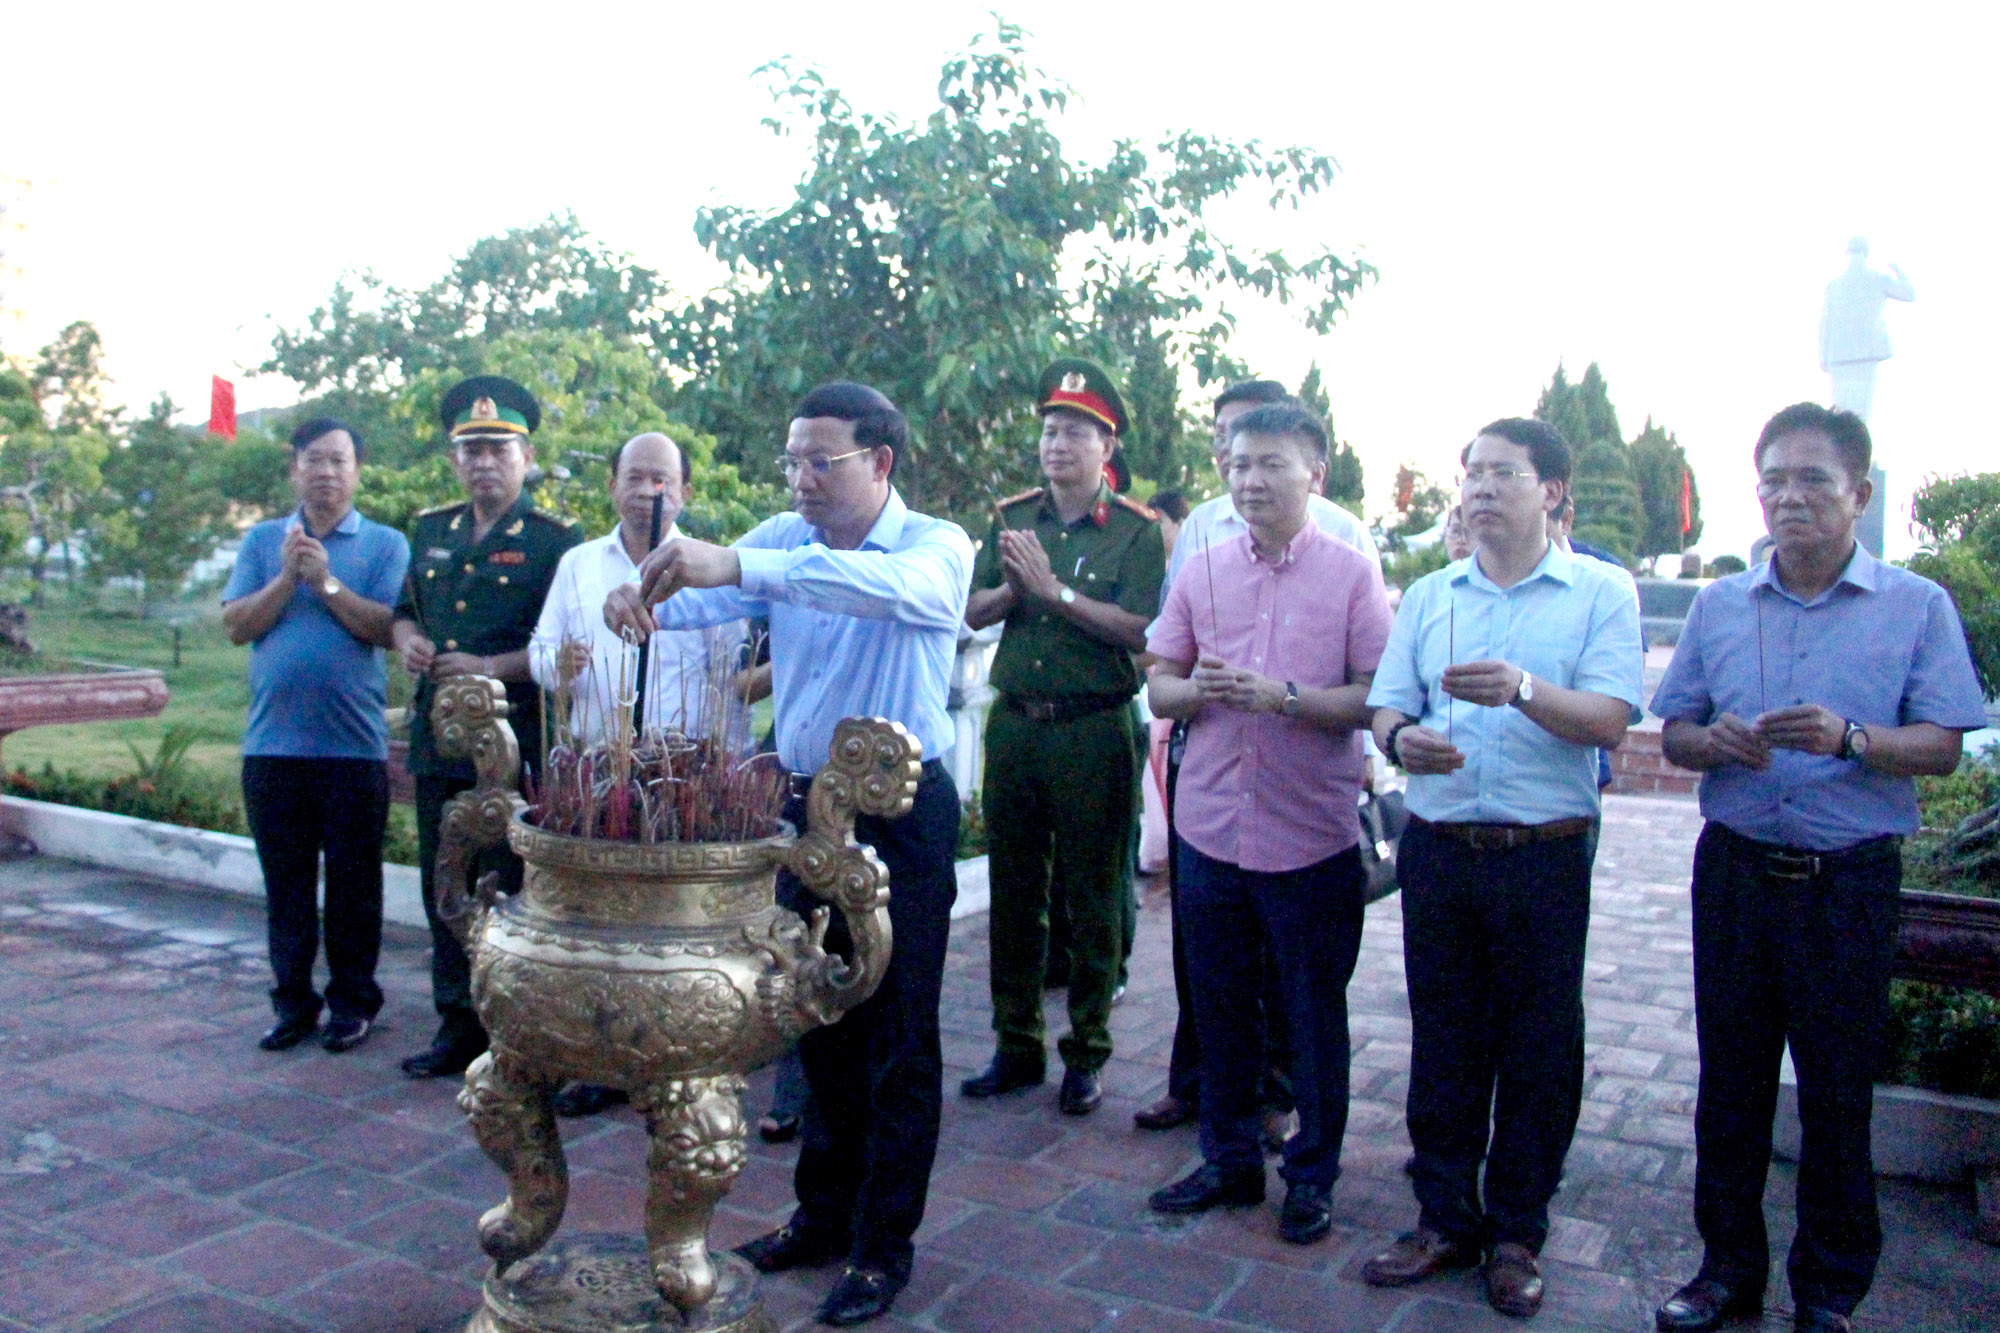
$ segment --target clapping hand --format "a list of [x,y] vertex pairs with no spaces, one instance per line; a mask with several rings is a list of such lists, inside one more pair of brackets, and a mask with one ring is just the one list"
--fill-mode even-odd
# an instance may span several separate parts
[[1766,746],[1796,750],[1811,754],[1830,756],[1839,753],[1845,738],[1847,722],[1839,715],[1816,704],[1803,704],[1763,713],[1750,725],[1756,739]]
[[285,535],[281,548],[281,558],[284,566],[292,575],[295,581],[316,588],[324,582],[328,574],[328,558],[323,544],[309,535],[303,526],[291,528]]
[[1015,588],[1017,594],[1051,602],[1060,596],[1062,585],[1053,572],[1048,555],[1032,530],[1003,529],[999,535],[1001,563],[1007,582]]
[[1483,660],[1447,667],[1442,674],[1441,685],[1445,694],[1462,701],[1488,707],[1501,707],[1512,703],[1517,696],[1525,672],[1504,660]]
[[1205,653],[1201,655],[1190,678],[1199,692],[1203,702],[1249,711],[1279,711],[1287,695],[1283,684],[1252,672],[1229,667],[1220,656]]

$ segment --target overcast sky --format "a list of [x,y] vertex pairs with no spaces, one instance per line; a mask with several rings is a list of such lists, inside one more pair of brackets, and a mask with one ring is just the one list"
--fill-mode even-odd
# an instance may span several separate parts
[[[1333,335],[1314,340],[1275,308],[1247,315],[1239,344],[1263,373],[1294,382],[1316,357],[1328,373],[1337,431],[1362,453],[1372,514],[1384,509],[1399,460],[1451,480],[1457,446],[1488,418],[1529,411],[1556,362],[1602,364],[1628,436],[1650,415],[1679,433],[1705,490],[1709,552],[1744,551],[1759,531],[1747,450],[1776,407],[1828,394],[1814,343],[1821,295],[1856,232],[1915,282],[1918,303],[1888,310],[1897,356],[1882,368],[1873,425],[1892,494],[1890,554],[1907,552],[1907,493],[1925,474],[1994,467],[1986,378],[2000,359],[1990,58],[1999,21],[1990,5],[1130,5],[1021,0],[998,7],[1030,30],[1032,55],[1082,95],[1060,127],[1072,157],[1100,162],[1112,140],[1192,130],[1328,151],[1345,169],[1332,192],[1295,216],[1233,208],[1231,222],[1251,240],[1356,249],[1382,270]],[[752,70],[779,55],[818,65],[855,105],[915,120],[932,110],[939,62],[987,24],[986,5],[952,0],[872,5],[404,4],[10,6],[0,98],[0,176],[29,181],[0,229],[0,349],[25,355],[78,317],[100,326],[120,400],[138,407],[162,391],[199,410],[212,372],[237,377],[243,407],[292,402],[294,386],[249,376],[276,325],[297,325],[344,271],[366,269],[404,285],[428,282],[475,239],[572,208],[588,229],[695,292],[716,279],[689,225],[700,203],[782,204],[799,175],[805,148],[759,127],[772,104]]]

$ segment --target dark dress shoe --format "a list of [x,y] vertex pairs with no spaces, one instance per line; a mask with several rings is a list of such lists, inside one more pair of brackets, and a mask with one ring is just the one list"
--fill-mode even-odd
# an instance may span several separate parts
[[1331,1231],[1330,1185],[1295,1183],[1289,1187],[1280,1212],[1279,1227],[1281,1237],[1288,1242],[1299,1245],[1311,1244],[1327,1236]]
[[1195,1120],[1197,1112],[1195,1106],[1169,1094],[1160,1098],[1148,1106],[1134,1113],[1133,1120],[1138,1128],[1151,1131],[1162,1131],[1178,1127]]
[[336,1015],[329,1020],[321,1039],[322,1046],[327,1052],[340,1053],[355,1049],[366,1042],[372,1030],[372,1021],[365,1017]]
[[556,1114],[566,1118],[580,1118],[598,1114],[613,1107],[629,1103],[629,1094],[623,1090],[587,1082],[577,1081],[564,1085],[553,1098],[553,1106]]
[[983,1099],[1042,1084],[1045,1078],[1044,1067],[1039,1063],[1019,1056],[997,1053],[984,1071],[961,1081],[961,1095],[971,1098]]
[[1763,1287],[1734,1287],[1723,1281],[1699,1276],[1672,1294],[1656,1311],[1656,1326],[1660,1333],[1707,1333],[1729,1322],[1761,1315]]
[[1153,1193],[1149,1199],[1149,1206],[1155,1211],[1171,1214],[1191,1214],[1203,1212],[1219,1206],[1252,1206],[1262,1203],[1266,1194],[1263,1169],[1229,1172],[1209,1164],[1204,1164],[1180,1180]]
[[797,1137],[802,1124],[802,1116],[797,1114],[783,1116],[765,1115],[758,1121],[758,1133],[763,1142],[770,1144],[780,1144],[788,1142]]
[[1536,1315],[1543,1304],[1545,1284],[1535,1255],[1523,1245],[1504,1242],[1496,1245],[1485,1267],[1484,1276],[1489,1303],[1497,1311],[1515,1317],[1527,1318]]
[[1065,1114],[1075,1116],[1087,1115],[1096,1110],[1102,1101],[1101,1081],[1098,1072],[1069,1069],[1065,1073],[1059,1092],[1059,1108]]
[[425,1050],[403,1060],[400,1067],[405,1076],[415,1079],[458,1076],[488,1048],[485,1040],[441,1035]]
[[739,1247],[734,1251],[759,1271],[769,1273],[825,1263],[843,1254],[848,1247],[823,1230],[794,1223],[788,1223]]
[[814,1314],[820,1323],[832,1326],[850,1326],[868,1322],[887,1313],[906,1282],[878,1269],[848,1266]]
[[1472,1267],[1481,1261],[1482,1254],[1478,1244],[1448,1240],[1434,1231],[1419,1229],[1403,1235],[1387,1250],[1368,1260],[1362,1268],[1362,1278],[1370,1285],[1380,1287],[1399,1287],[1413,1284],[1445,1271]]
[[282,1019],[261,1037],[258,1044],[261,1049],[267,1051],[284,1051],[295,1047],[313,1036],[318,1029],[317,1016],[310,1018],[298,1018]]
[[1794,1326],[1803,1333],[1851,1333],[1853,1326],[1851,1316],[1822,1307],[1800,1305],[1795,1313]]

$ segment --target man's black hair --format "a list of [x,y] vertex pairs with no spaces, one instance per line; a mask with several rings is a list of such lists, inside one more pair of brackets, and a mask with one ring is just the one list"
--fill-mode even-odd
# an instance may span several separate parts
[[1242,381],[1229,385],[1217,397],[1213,405],[1212,416],[1219,416],[1221,410],[1232,403],[1243,402],[1262,405],[1282,402],[1292,397],[1290,390],[1279,381],[1258,379]]
[[290,445],[295,454],[302,452],[319,439],[336,431],[346,431],[351,441],[357,466],[365,459],[366,447],[362,432],[340,419],[331,417],[317,417],[300,424],[291,432]]
[[[1486,435],[1499,437],[1528,450],[1532,467],[1541,479],[1559,481],[1567,487],[1571,479],[1573,467],[1573,453],[1570,445],[1553,425],[1539,419],[1514,417],[1497,420],[1481,428],[1475,437]],[[1461,465],[1467,461],[1472,445],[1470,441],[1461,452]]]
[[[673,443],[680,461],[681,480],[684,489],[692,485],[692,461],[688,450],[664,432],[642,432],[642,434],[658,434]],[[615,479],[622,464],[622,453],[625,446],[632,441],[627,440],[614,447],[609,457],[611,475]]]
[[1309,461],[1326,462],[1329,446],[1329,437],[1324,425],[1315,414],[1293,401],[1265,403],[1238,418],[1231,424],[1231,439],[1246,433],[1265,436],[1286,436],[1303,439],[1310,444]]
[[1760,467],[1763,455],[1771,444],[1786,434],[1815,431],[1827,436],[1849,471],[1851,481],[1858,482],[1867,476],[1872,459],[1872,441],[1865,422],[1855,413],[1810,402],[1801,402],[1782,409],[1767,422],[1760,433],[1753,452],[1753,462]]
[[1191,508],[1185,496],[1179,490],[1169,490],[1155,493],[1148,503],[1157,513],[1177,523],[1185,522]]
[[887,447],[892,449],[891,476],[907,450],[909,434],[906,418],[884,394],[869,386],[849,381],[837,381],[820,385],[809,391],[792,412],[792,419],[831,418],[851,423],[856,444],[865,447]]

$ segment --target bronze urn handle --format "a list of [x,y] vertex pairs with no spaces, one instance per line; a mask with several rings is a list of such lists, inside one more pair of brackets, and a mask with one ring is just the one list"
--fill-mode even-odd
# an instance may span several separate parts
[[465,891],[469,869],[479,850],[506,845],[509,822],[527,806],[515,789],[519,779],[519,746],[513,730],[505,721],[510,711],[503,683],[490,677],[469,675],[449,678],[438,687],[430,712],[438,753],[450,758],[472,758],[478,785],[448,801],[441,816],[434,875],[437,912],[464,944],[475,934],[478,917],[499,902],[494,874],[482,875],[471,896]]
[[851,960],[823,950],[829,910],[823,906],[812,913],[809,952],[798,978],[799,1008],[819,1024],[830,1023],[874,993],[887,966],[892,946],[887,870],[873,849],[853,838],[856,814],[896,819],[910,812],[921,774],[922,744],[901,724],[883,719],[848,718],[837,725],[827,765],[815,777],[809,792],[807,827],[785,854],[785,864],[809,891],[840,908],[851,942]]

